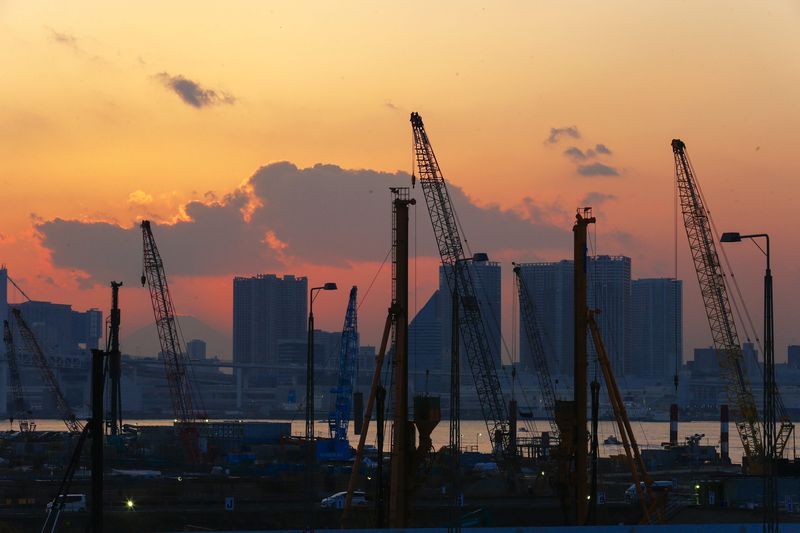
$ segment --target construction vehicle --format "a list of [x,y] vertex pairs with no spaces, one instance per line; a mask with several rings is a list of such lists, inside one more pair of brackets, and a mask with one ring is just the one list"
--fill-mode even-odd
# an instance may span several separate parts
[[521,274],[520,265],[514,264],[514,272],[518,295],[521,321],[525,326],[525,333],[532,356],[533,369],[538,379],[545,409],[547,413],[552,435],[558,437],[559,429],[556,423],[556,396],[548,363],[544,339],[535,308],[526,283]]
[[[456,215],[445,181],[424,126],[422,119],[418,113],[412,112],[410,118],[413,132],[415,159],[421,187],[424,194],[447,283],[450,294],[456,294],[460,305],[460,335],[466,351],[467,360],[472,374],[483,415],[495,454],[503,465],[512,464],[514,459],[509,428],[508,410],[501,387],[479,302],[468,264]],[[417,178],[412,175],[412,186]]]
[[12,312],[20,333],[23,349],[31,355],[35,365],[39,370],[43,379],[56,403],[57,409],[69,432],[76,434],[82,432],[83,426],[76,416],[63,394],[46,357],[43,352],[34,334],[22,316],[21,310],[13,307]]
[[348,431],[352,410],[352,399],[356,365],[359,348],[359,339],[357,327],[357,287],[353,286],[350,292],[340,343],[337,386],[330,391],[335,395],[335,403],[333,411],[329,415],[329,429],[335,454],[334,458],[349,459],[351,454],[348,438]]
[[184,341],[179,329],[174,306],[168,286],[164,266],[151,229],[150,221],[144,219],[141,223],[143,239],[143,273],[141,278],[142,286],[147,285],[149,289],[168,385],[178,432],[189,460],[194,463],[200,462],[201,458],[199,439],[198,423],[206,418],[205,414],[196,409],[197,400],[193,391]]
[[[716,248],[711,216],[701,189],[686,151],[686,144],[677,138],[671,142],[675,163],[675,171],[684,225],[708,320],[729,404],[732,410],[736,426],[744,448],[743,468],[750,473],[761,472],[760,464],[764,455],[763,426],[745,369],[744,357],[733,314],[724,271]],[[794,428],[776,386],[774,392],[778,413],[779,427],[775,436],[775,453],[777,458],[782,455]]]
[[653,490],[653,481],[647,472],[639,450],[637,442],[633,433],[626,409],[613,372],[611,362],[607,354],[595,317],[596,311],[589,311],[588,316],[588,325],[597,356],[597,360],[603,374],[614,416],[626,455],[627,462],[631,471],[633,483],[642,508],[642,518],[640,523],[663,523],[665,519],[666,492]]
[[26,404],[23,393],[21,379],[16,355],[16,351],[10,326],[8,320],[3,320],[3,337],[5,345],[14,405],[14,409],[9,420],[13,427],[14,419],[18,422],[19,430],[23,434],[35,431],[36,424],[32,417],[31,410],[26,408]]

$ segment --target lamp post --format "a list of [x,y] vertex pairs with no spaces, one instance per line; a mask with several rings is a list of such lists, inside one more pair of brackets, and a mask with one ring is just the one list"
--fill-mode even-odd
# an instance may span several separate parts
[[314,431],[314,326],[313,303],[320,290],[337,290],[337,284],[329,282],[322,286],[310,288],[307,342],[307,369],[306,392],[306,419],[305,434],[307,450],[306,469],[306,482],[308,493],[308,510],[306,514],[307,530],[314,531],[314,501],[315,497],[313,469],[315,458]]
[[479,437],[483,435],[482,434],[481,432],[477,432],[476,435],[476,452],[479,452]]
[[305,435],[306,439],[313,448],[314,432],[314,325],[313,304],[318,292],[323,290],[327,291],[332,290],[337,290],[337,283],[328,282],[322,286],[310,288],[308,324],[307,367],[306,400],[306,422]]
[[[720,241],[724,243],[740,242],[744,239],[750,239],[766,257],[766,267],[764,279],[764,359],[763,408],[764,412],[763,447],[764,503],[764,531],[778,531],[777,495],[777,479],[775,470],[776,454],[775,432],[776,410],[775,402],[774,333],[773,294],[773,284],[770,259],[770,239],[767,233],[743,235],[737,232],[727,232],[722,235]],[[758,245],[756,238],[764,238],[766,243],[765,249]]]

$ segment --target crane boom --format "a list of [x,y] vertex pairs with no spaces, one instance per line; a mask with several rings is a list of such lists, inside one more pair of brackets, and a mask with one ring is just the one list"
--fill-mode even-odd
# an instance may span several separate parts
[[509,416],[490,347],[486,329],[465,255],[453,205],[441,170],[419,114],[413,111],[411,118],[416,163],[421,187],[425,197],[447,284],[451,294],[457,293],[460,305],[460,331],[485,422],[496,453],[507,459],[510,452]]
[[[671,142],[675,163],[675,172],[684,224],[718,360],[729,403],[733,410],[736,426],[743,444],[745,456],[751,463],[759,462],[764,453],[763,426],[744,366],[744,357],[737,331],[725,282],[724,272],[717,252],[708,211],[698,184],[683,141],[675,139]],[[786,413],[776,386],[775,395],[779,409],[780,427],[776,435],[775,448],[777,456],[781,456],[794,427]]]
[[35,422],[31,419],[29,410],[26,409],[16,354],[16,351],[10,326],[8,320],[3,320],[3,337],[6,350],[6,354],[10,375],[10,379],[14,404],[14,411],[10,420],[12,424],[16,417],[21,433],[26,433],[34,430],[36,426]]
[[18,326],[24,349],[31,354],[34,362],[40,372],[45,383],[48,387],[55,400],[57,408],[66,426],[71,433],[80,433],[83,429],[82,424],[78,421],[76,416],[63,394],[58,383],[40,346],[34,334],[22,316],[21,311],[17,308],[13,308],[12,313]]
[[357,287],[353,286],[350,292],[349,301],[345,317],[340,345],[339,360],[339,371],[337,387],[331,391],[336,394],[335,409],[329,421],[331,436],[338,440],[347,440],[348,427],[351,416],[352,406],[353,383],[359,348],[359,340],[357,328]]
[[168,286],[164,266],[151,229],[150,221],[144,219],[141,224],[143,238],[144,270],[141,283],[148,285],[166,373],[174,414],[178,424],[178,430],[190,460],[197,463],[200,459],[197,424],[203,417],[195,409],[195,402],[183,340],[178,329],[175,310]]
[[514,269],[519,301],[521,321],[525,326],[525,333],[530,348],[533,361],[533,368],[537,376],[540,386],[544,404],[553,436],[559,436],[559,431],[556,421],[555,411],[556,397],[551,375],[544,346],[544,341],[540,324],[536,314],[534,304],[525,281],[522,276],[520,266],[515,264]]
[[653,480],[647,472],[621,395],[612,369],[612,365],[605,348],[598,325],[594,317],[597,311],[590,311],[586,319],[597,355],[598,362],[606,383],[609,399],[621,437],[637,495],[641,504],[643,513],[641,523],[664,522],[664,495],[656,496],[652,490]]

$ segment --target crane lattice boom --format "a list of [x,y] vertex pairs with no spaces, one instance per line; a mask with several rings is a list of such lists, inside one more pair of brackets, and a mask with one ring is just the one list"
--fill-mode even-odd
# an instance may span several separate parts
[[552,434],[558,437],[559,431],[556,423],[555,410],[556,397],[542,337],[542,332],[533,302],[528,291],[527,285],[522,276],[520,267],[515,265],[514,270],[519,300],[521,320],[525,327],[525,333],[530,348],[533,361],[533,367],[539,382],[545,408],[547,412]]
[[[461,308],[460,319],[460,332],[488,431],[495,445],[495,452],[508,459],[510,439],[508,421],[508,412],[489,343],[486,329],[465,255],[453,205],[450,198],[445,181],[419,114],[415,112],[411,114],[415,156],[420,184],[425,197],[448,287],[451,293],[457,294]],[[499,435],[502,442],[495,441]]]
[[31,354],[34,362],[41,374],[45,383],[49,389],[55,400],[57,408],[66,426],[71,433],[80,433],[83,429],[83,427],[65,398],[45,356],[34,334],[24,319],[19,309],[15,308],[11,311],[18,326],[24,349]]
[[197,423],[206,416],[195,410],[195,402],[183,340],[177,327],[176,314],[169,290],[163,263],[148,221],[144,220],[141,224],[144,255],[142,284],[147,283],[149,290],[165,368],[175,418],[179,424],[179,430],[190,459],[196,462],[201,458],[197,438]]
[[16,351],[10,326],[8,320],[3,320],[3,337],[6,350],[6,354],[10,375],[10,379],[14,404],[14,411],[10,419],[12,424],[15,418],[19,424],[20,432],[25,433],[34,430],[36,426],[34,421],[30,417],[29,410],[26,409],[21,380],[16,354]]
[[[722,378],[746,456],[750,461],[759,462],[764,451],[763,440],[763,426],[744,366],[744,356],[736,328],[721,262],[717,252],[709,214],[705,205],[703,196],[696,181],[695,174],[685,150],[685,143],[675,138],[672,142],[675,165],[675,170],[684,224],[714,344],[718,357]],[[776,436],[776,455],[781,456],[793,429],[777,390],[775,394],[779,408],[780,428]]]
[[357,328],[357,287],[353,286],[351,290],[342,333],[339,356],[339,371],[337,387],[331,391],[336,394],[335,409],[329,423],[331,436],[338,440],[347,440],[348,427],[351,416],[352,406],[353,383],[355,375],[355,371],[359,348],[359,340]]

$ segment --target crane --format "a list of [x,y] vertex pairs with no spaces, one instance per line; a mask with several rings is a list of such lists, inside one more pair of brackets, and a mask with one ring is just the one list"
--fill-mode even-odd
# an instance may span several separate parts
[[552,435],[558,437],[559,431],[556,421],[556,396],[547,360],[541,326],[536,315],[534,304],[525,281],[522,276],[520,266],[515,263],[513,269],[518,292],[521,320],[525,327],[525,333],[530,348],[533,361],[533,367],[540,385],[544,406],[547,412]]
[[[705,201],[686,151],[685,142],[674,138],[671,143],[675,162],[675,171],[684,225],[706,312],[728,400],[734,413],[736,427],[742,441],[746,459],[751,467],[759,463],[764,454],[763,426],[744,366],[744,358],[726,286],[725,276],[715,244],[710,213],[705,205]],[[781,457],[793,430],[793,425],[787,414],[777,387],[774,392],[779,413],[780,426],[775,437],[775,452],[777,457]]]
[[636,441],[624,403],[614,376],[611,363],[604,346],[598,325],[594,317],[597,311],[589,311],[587,321],[597,355],[597,359],[606,383],[609,398],[626,454],[636,492],[642,507],[643,514],[641,523],[664,522],[665,506],[665,493],[657,494],[652,490],[653,481],[647,472]]
[[349,422],[351,417],[353,385],[356,364],[359,348],[359,338],[357,328],[357,287],[353,286],[350,292],[348,306],[346,312],[340,345],[339,358],[339,370],[337,387],[330,391],[336,395],[334,412],[329,416],[329,425],[331,437],[336,440],[347,442],[347,437]]
[[31,411],[25,407],[25,402],[22,389],[21,379],[16,356],[16,351],[10,326],[8,320],[3,320],[3,337],[5,345],[8,364],[14,404],[14,411],[10,419],[12,426],[16,417],[21,433],[27,433],[35,430],[36,425],[31,416]]
[[32,355],[33,360],[40,372],[45,383],[48,387],[55,400],[57,408],[66,426],[70,433],[79,433],[83,430],[83,426],[78,420],[75,414],[64,396],[44,354],[34,334],[22,316],[20,309],[13,308],[12,313],[17,324],[22,341],[23,348]]
[[195,402],[183,340],[178,328],[175,310],[168,286],[164,266],[151,229],[150,221],[144,219],[141,223],[143,239],[143,274],[141,279],[142,285],[148,285],[166,373],[171,400],[179,434],[190,461],[199,462],[201,457],[197,424],[206,416],[195,410]]
[[[455,211],[442,173],[425,129],[421,116],[413,111],[410,118],[412,126],[416,164],[419,174],[419,181],[425,197],[447,284],[451,294],[456,294],[460,304],[460,331],[488,433],[494,444],[494,452],[504,460],[510,460],[511,451],[508,412],[489,343],[487,333],[462,242]],[[415,179],[412,175],[412,186]]]

